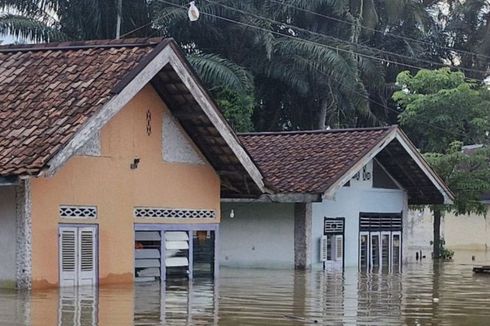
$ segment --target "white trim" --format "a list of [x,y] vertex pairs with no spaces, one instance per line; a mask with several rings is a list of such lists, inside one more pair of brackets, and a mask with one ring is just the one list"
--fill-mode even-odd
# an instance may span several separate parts
[[394,130],[389,131],[385,137],[372,149],[362,158],[355,164],[340,178],[325,191],[322,198],[326,200],[330,200],[334,199],[335,193],[345,184],[352,179],[353,176],[365,165],[371,160],[389,144],[396,136],[396,129],[392,129]]
[[[378,159],[374,158],[373,159],[381,168],[384,172],[399,189],[386,189],[388,190],[399,190],[406,191],[406,189],[390,174],[384,166],[380,163]],[[373,189],[384,189],[386,188],[374,188],[374,185],[373,187]],[[374,172],[373,174],[373,184],[374,184]]]
[[402,146],[441,194],[443,196],[445,204],[452,204],[452,198],[453,196],[451,192],[444,183],[429,166],[428,164],[413,146],[409,142],[408,138],[397,128],[393,128],[379,143],[351,168],[338,180],[325,191],[322,197],[328,200],[334,199],[335,194],[339,188],[340,188],[347,182],[365,165],[387,146],[392,140],[397,139]]
[[39,176],[51,176],[55,174],[57,170],[81,148],[95,134],[100,131],[105,124],[113,117],[124,108],[124,107],[142,88],[148,84],[151,80],[169,61],[169,54],[173,51],[170,47],[166,47],[138,73],[124,89],[110,100],[104,107],[91,117],[87,123],[79,130],[68,144],[51,159],[48,163],[49,168],[41,172]]
[[444,204],[453,204],[453,196],[451,192],[444,183],[430,167],[423,157],[419,153],[409,142],[407,137],[401,132],[397,129],[396,138],[411,157],[417,164],[421,168],[424,173],[439,191],[444,199]]
[[177,50],[172,47],[172,42],[163,49],[125,86],[121,92],[114,97],[98,112],[92,116],[89,120],[75,135],[66,146],[53,157],[48,163],[48,169],[40,172],[38,176],[51,176],[70,158],[96,133],[132,99],[142,88],[148,84],[155,75],[159,73],[164,66],[168,63],[173,67],[177,74],[193,96],[196,101],[223,138],[261,191],[265,193],[265,188],[262,175],[249,156],[240,144],[231,129],[223,120],[214,104],[210,101],[199,83],[197,83],[181,61],[176,52]]
[[223,138],[251,177],[262,192],[265,192],[265,187],[262,176],[260,172],[244,149],[240,144],[230,127],[226,124],[217,112],[218,110],[211,101],[209,101],[205,93],[200,86],[191,76],[174,51],[169,56],[170,63],[181,80],[191,93],[198,104]]

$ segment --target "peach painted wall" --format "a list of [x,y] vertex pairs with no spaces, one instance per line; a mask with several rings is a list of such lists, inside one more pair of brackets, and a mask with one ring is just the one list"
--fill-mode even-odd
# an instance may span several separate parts
[[[151,86],[147,86],[101,130],[101,156],[96,157],[82,156],[73,156],[53,177],[32,179],[32,266],[33,288],[40,288],[58,286],[58,223],[90,223],[99,225],[99,279],[101,284],[133,282],[134,223],[176,223],[176,220],[144,220],[136,221],[133,217],[133,207],[138,206],[173,208],[206,209],[214,209],[218,217],[214,220],[191,221],[197,223],[218,223],[220,208],[220,179],[209,164],[168,163],[162,160],[162,121],[165,114],[169,114],[160,98]],[[96,206],[98,215],[96,220],[59,219],[59,205],[85,205]],[[151,113],[151,135],[147,135],[146,126],[146,114],[148,109]],[[131,170],[130,165],[136,156],[141,160],[137,169]]]

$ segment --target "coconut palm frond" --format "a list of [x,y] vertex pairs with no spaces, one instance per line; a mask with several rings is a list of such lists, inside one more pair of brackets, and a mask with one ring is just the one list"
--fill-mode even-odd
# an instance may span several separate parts
[[0,16],[0,34],[9,34],[21,38],[29,39],[36,42],[45,42],[66,40],[67,36],[55,28],[47,25],[39,21],[23,16],[9,14]]
[[187,58],[198,74],[204,82],[212,87],[222,87],[242,93],[246,93],[251,91],[253,87],[253,79],[249,72],[242,67],[234,63],[215,54],[190,54]]

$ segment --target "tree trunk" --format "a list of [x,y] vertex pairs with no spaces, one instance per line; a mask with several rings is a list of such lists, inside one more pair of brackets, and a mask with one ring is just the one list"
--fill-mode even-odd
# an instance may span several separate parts
[[434,218],[433,225],[433,259],[437,259],[441,257],[440,247],[441,249],[441,237],[440,233],[441,219],[442,212],[441,212],[440,208],[434,208],[433,214]]
[[326,120],[327,114],[329,107],[328,101],[325,97],[324,99],[320,100],[320,110],[318,120],[318,126],[317,126],[319,130],[325,130],[327,126],[326,125]]

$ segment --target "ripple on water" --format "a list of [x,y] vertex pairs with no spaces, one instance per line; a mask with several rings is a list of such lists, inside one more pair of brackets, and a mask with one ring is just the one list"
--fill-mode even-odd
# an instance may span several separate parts
[[97,291],[92,289],[38,291],[31,295],[27,292],[8,290],[0,290],[0,325],[218,325],[450,325],[490,325],[490,275],[473,275],[470,262],[463,259],[455,262],[434,265],[429,260],[406,266],[403,273],[389,274],[363,274],[354,269],[346,269],[344,273],[327,273],[316,271],[306,273],[283,270],[223,269],[218,280],[202,280],[169,282],[163,286],[157,283],[143,284],[126,287],[117,286],[101,288]]

